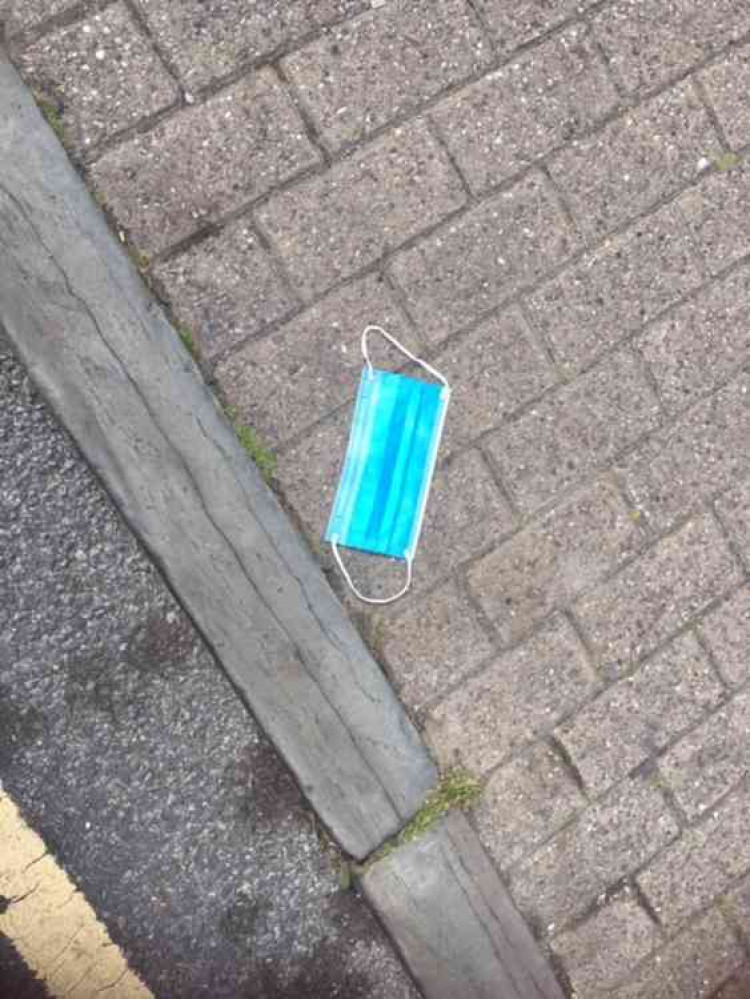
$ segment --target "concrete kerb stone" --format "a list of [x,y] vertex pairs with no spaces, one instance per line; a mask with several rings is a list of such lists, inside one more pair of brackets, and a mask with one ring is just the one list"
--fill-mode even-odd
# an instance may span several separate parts
[[[316,811],[345,850],[358,859],[368,856],[418,812],[437,775],[430,757],[387,682],[276,501],[246,457],[210,391],[104,221],[4,53],[0,52],[0,157],[7,165],[0,190],[0,323],[31,374],[196,623],[240,693],[291,768]],[[415,853],[430,858],[430,844],[439,843],[440,861],[430,874],[430,903],[418,919],[426,941],[442,938],[448,913],[454,947],[439,960],[463,997],[537,996],[561,999],[562,993],[540,949],[509,900],[478,840],[464,820],[454,813],[422,839],[396,850],[381,864],[407,868]],[[377,864],[365,879],[366,889],[429,998],[448,995],[443,977],[424,965],[413,936],[414,898],[408,883],[381,893]]]
[[474,831],[464,816],[454,811],[424,836],[375,863],[361,879],[364,892],[395,940],[419,985],[430,999],[562,999],[562,990],[486,855]]

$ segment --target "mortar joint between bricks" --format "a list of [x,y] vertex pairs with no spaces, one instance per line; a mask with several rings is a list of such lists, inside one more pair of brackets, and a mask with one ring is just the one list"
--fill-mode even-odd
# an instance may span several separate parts
[[399,311],[404,318],[407,327],[418,342],[423,355],[430,351],[430,347],[415,319],[410,308],[406,295],[390,269],[387,260],[381,260],[378,275],[383,284],[387,288]]
[[700,625],[700,621],[693,623],[692,632],[698,645],[705,656],[714,675],[725,692],[725,696],[722,702],[717,706],[720,708],[724,706],[734,693],[734,689],[724,678],[715,655],[712,649],[703,634]]
[[501,642],[494,624],[477,597],[469,583],[467,566],[463,564],[453,571],[453,575],[459,593],[473,611],[483,631],[495,650],[501,648]]
[[528,294],[523,294],[518,297],[516,305],[527,328],[530,337],[546,358],[550,366],[554,370],[558,380],[562,380],[560,366],[550,339],[546,332],[540,328],[539,324],[534,319],[528,305]]
[[81,2],[75,3],[59,12],[45,18],[28,28],[22,29],[10,35],[6,32],[4,41],[13,55],[19,54],[31,45],[45,36],[57,30],[73,25],[85,19],[89,14],[103,10],[115,4],[118,0],[81,0]]
[[317,150],[326,166],[330,166],[332,162],[332,154],[318,128],[311,112],[306,103],[303,95],[292,81],[284,68],[280,57],[272,63],[272,68],[301,120],[307,137],[312,145]]
[[186,103],[185,92],[178,70],[152,31],[138,0],[122,0],[122,1],[142,35],[147,39],[150,46],[167,73],[176,85],[181,96],[182,104]]
[[146,134],[159,126],[162,122],[170,120],[183,111],[185,106],[181,96],[168,105],[150,114],[144,116],[135,122],[113,132],[78,154],[86,170],[93,166],[110,151],[124,144],[137,136]]
[[[718,496],[713,497],[708,503],[708,507],[729,550],[735,562],[741,571],[743,578],[747,580],[750,575],[750,563],[746,558],[736,543],[732,534],[725,523],[718,507],[718,503],[723,493]],[[734,484],[729,488],[734,488]]]
[[659,411],[659,423],[651,432],[657,432],[663,423],[670,418],[671,414],[662,396],[661,390],[651,366],[638,345],[634,337],[622,348],[629,353],[634,359],[654,397],[657,403]]
[[677,799],[672,788],[664,777],[659,767],[659,762],[657,759],[655,768],[650,780],[665,802],[668,808],[675,820],[680,830],[680,834],[691,827],[691,823]]
[[459,179],[466,197],[466,202],[467,206],[471,206],[476,200],[467,178],[464,174],[456,158],[450,149],[444,138],[441,130],[438,125],[429,113],[424,116],[424,121],[428,132],[435,142],[438,147],[443,153]]
[[578,236],[582,242],[582,234],[577,222],[575,215],[568,202],[561,188],[553,177],[547,161],[539,163],[537,168],[544,178],[546,183],[552,191],[562,215],[567,221],[571,228],[572,232]]
[[[155,253],[152,258],[155,263],[163,263],[175,257],[208,237],[216,235],[226,226],[247,216],[253,218],[253,224],[257,226],[257,219],[253,213],[268,202],[274,195],[281,193],[304,181],[316,176],[325,170],[325,164],[317,163],[302,169],[272,189],[233,208],[228,211],[204,220],[197,229],[168,246]],[[315,303],[339,287],[350,283],[374,269],[374,265],[371,264],[309,300],[308,306]],[[178,108],[175,113],[189,113],[189,109]]]
[[493,34],[490,29],[478,0],[466,0],[467,5],[470,9],[476,21],[479,25],[488,48],[493,57],[492,62],[493,65],[487,68],[490,73],[499,60],[499,55]]
[[662,925],[661,919],[657,911],[643,891],[639,883],[636,878],[631,876],[628,880],[628,884],[631,895],[653,923],[653,924],[661,929]]
[[518,527],[523,519],[523,513],[511,490],[505,483],[502,475],[491,454],[482,441],[473,445],[476,449],[480,456],[502,498],[507,504],[511,512],[513,520],[513,528]]
[[[436,692],[425,698],[419,708],[420,717],[427,718],[433,711],[470,680],[480,675],[488,669],[497,658],[499,652],[493,648],[480,663],[461,675],[458,679],[448,683]],[[484,774],[482,779],[487,779],[495,769],[499,769],[500,763]],[[504,759],[501,763],[509,761]],[[502,652],[508,651],[502,648]]]
[[[648,663],[660,655],[673,643],[700,626],[703,619],[708,616],[719,606],[747,585],[747,581],[743,580],[740,584],[732,587],[704,606],[689,620],[683,623],[659,642],[628,664],[627,668],[621,668],[615,677],[606,676],[602,690],[595,697],[604,690],[632,678]],[[704,722],[706,716],[701,716],[694,724],[689,726],[663,746],[655,756],[661,757],[685,735]],[[732,697],[750,686],[749,682],[731,690]],[[622,570],[618,568],[607,578],[611,578]],[[638,557],[638,553],[628,560],[629,565]],[[643,771],[644,763],[634,769]],[[649,766],[649,775],[657,768]],[[654,545],[660,538],[655,542],[649,541],[647,547]],[[593,588],[607,580],[601,579]],[[586,590],[575,599],[586,594]],[[727,702],[722,702],[721,708]],[[654,757],[648,758],[653,761]]]
[[588,667],[592,679],[601,685],[601,689],[608,685],[608,678],[599,662],[599,658],[583,626],[572,607],[563,608],[562,613],[576,636],[584,652],[584,659]]
[[272,239],[255,211],[250,211],[245,217],[248,226],[255,235],[259,243],[269,258],[274,270],[281,280],[287,292],[296,304],[297,310],[287,310],[284,316],[279,317],[279,321],[288,321],[287,316],[289,312],[301,312],[307,307],[305,301],[293,282],[287,263],[278,251],[275,243]]
[[707,114],[713,128],[716,133],[721,145],[725,151],[731,152],[731,146],[715,109],[710,99],[703,83],[697,71],[691,76],[690,81],[693,89],[697,97]]
[[[327,23],[314,28],[286,43],[282,43],[256,57],[241,60],[229,70],[189,89],[192,100],[191,105],[201,105],[217,94],[230,87],[245,77],[266,69],[272,69],[276,63],[288,55],[317,40],[329,32],[332,27],[354,20],[362,14],[364,10],[356,8],[352,11],[341,15],[333,24]],[[118,0],[89,0],[94,4],[98,2],[110,5]],[[141,0],[129,0],[133,4],[139,4]],[[181,88],[188,92],[182,83]]]
[[621,473],[614,467],[609,467],[603,473],[621,499],[631,520],[636,524],[639,530],[645,537],[651,533],[651,526],[646,512],[640,508],[638,503]]
[[[692,82],[691,78],[697,78],[699,74],[708,68],[724,60],[733,53],[750,42],[750,30],[733,38],[722,48],[712,52],[702,59],[697,60],[686,68],[674,73],[656,84],[631,91],[623,86],[623,98],[619,110],[602,122],[607,121],[624,113],[631,112],[639,106],[686,82]],[[588,9],[584,17],[585,20],[591,20],[598,11],[610,4],[613,0],[603,0]]]
[[[564,767],[566,771],[572,779],[587,802],[591,801],[591,795],[580,771],[576,765],[571,755],[559,736],[553,731],[547,738],[546,742],[551,750]],[[585,707],[584,703],[581,707]]]
[[595,27],[588,18],[586,18],[590,31],[590,38],[594,49],[598,56],[613,87],[618,98],[617,105],[618,109],[629,103],[629,95],[625,86],[615,66],[599,40]]
[[558,935],[561,931],[569,932],[578,930],[590,920],[598,915],[602,910],[616,901],[626,898],[631,898],[633,894],[632,883],[632,877],[626,874],[605,887],[596,894],[591,900],[578,914],[564,920],[559,926],[555,925],[554,936]]

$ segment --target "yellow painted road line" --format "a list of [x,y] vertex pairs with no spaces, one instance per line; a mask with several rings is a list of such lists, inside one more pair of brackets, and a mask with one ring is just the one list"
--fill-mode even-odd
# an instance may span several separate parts
[[47,989],[57,999],[92,999],[106,988],[105,999],[153,999],[152,993],[130,969],[119,947],[112,942],[107,931],[83,895],[48,852],[42,839],[25,823],[16,806],[0,786],[0,896],[11,902],[0,915],[0,931],[10,939],[28,967],[44,982]]

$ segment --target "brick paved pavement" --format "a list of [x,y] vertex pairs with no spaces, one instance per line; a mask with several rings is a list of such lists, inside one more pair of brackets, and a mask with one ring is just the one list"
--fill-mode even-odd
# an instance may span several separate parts
[[[151,258],[149,278],[180,320],[193,330],[218,391],[278,454],[278,484],[329,569],[331,559],[319,544],[343,452],[359,366],[358,337],[365,322],[380,321],[449,374],[455,394],[411,595],[386,614],[356,614],[442,761],[462,760],[487,779],[486,793],[473,819],[519,903],[580,999],[610,995],[623,999],[739,999],[750,994],[750,308],[750,99],[750,6],[733,0],[452,0],[437,4],[407,0],[290,0],[206,4],[197,0],[18,0],[9,28],[14,56],[27,77],[58,105],[71,148],[126,237]],[[393,588],[394,567],[353,558],[365,586]]]

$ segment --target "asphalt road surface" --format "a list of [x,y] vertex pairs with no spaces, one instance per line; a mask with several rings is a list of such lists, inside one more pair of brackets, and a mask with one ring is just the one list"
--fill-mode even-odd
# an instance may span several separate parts
[[[0,781],[27,821],[81,889],[136,972],[157,997],[228,999],[417,999],[418,994],[379,925],[361,899],[341,888],[338,856],[308,810],[295,783],[66,434],[59,428],[0,333]],[[15,999],[42,995],[8,939],[0,940],[0,996]]]

